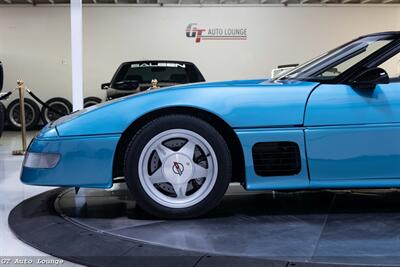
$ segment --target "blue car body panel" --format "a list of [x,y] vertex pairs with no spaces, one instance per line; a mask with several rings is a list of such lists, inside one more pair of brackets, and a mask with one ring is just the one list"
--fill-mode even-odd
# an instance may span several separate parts
[[392,84],[377,85],[374,90],[357,90],[347,85],[335,84],[322,84],[318,86],[311,95],[307,105],[304,124],[306,126],[321,126],[344,125],[376,124],[381,123],[393,123],[400,122],[400,83],[390,83]]
[[59,137],[57,130],[54,126],[55,125],[48,124],[44,126],[41,131],[37,134],[36,139],[45,140],[45,139],[49,139],[51,140],[55,138]]
[[235,81],[231,83],[225,82],[186,85],[151,91],[111,101],[95,106],[77,114],[73,114],[56,124],[57,129],[60,136],[92,135],[103,134],[121,133],[138,118],[146,114],[159,109],[171,107],[191,107],[207,111],[221,118],[234,128],[270,127],[288,125],[302,125],[306,101],[310,93],[317,83],[307,82],[293,82],[285,84],[270,83],[264,80],[256,80],[254,81]]
[[310,174],[313,181],[324,181],[351,180],[366,181],[372,179],[396,179],[400,178],[400,124],[395,125],[345,126],[347,127],[319,127],[306,130],[306,143]]
[[400,173],[400,90],[400,83],[392,83],[390,84],[378,85],[372,90],[358,90],[346,85],[332,85],[324,84],[317,87],[310,96],[307,105],[304,125],[307,129],[305,134],[311,181],[321,181],[356,180],[354,187],[368,182],[372,179],[400,179]]
[[[284,189],[290,189],[307,188],[309,185],[309,178],[307,170],[307,161],[304,143],[304,132],[302,129],[290,128],[284,129],[249,129],[237,130],[236,132],[239,138],[243,148],[245,161],[246,183],[245,185],[247,190]],[[299,145],[301,164],[301,170],[298,174],[289,176],[265,177],[258,176],[255,172],[252,154],[252,148],[256,143],[265,142],[276,142],[278,141],[291,141],[296,143]]]
[[[32,169],[24,167],[20,178],[26,184],[108,188],[112,185],[112,167],[115,151],[121,134],[138,118],[153,111],[171,107],[188,107],[200,109],[218,116],[233,128],[240,141],[244,153],[246,178],[245,185],[247,190],[283,189],[378,187],[400,187],[400,142],[396,138],[400,133],[400,84],[378,85],[376,89],[371,91],[358,91],[346,85],[332,85],[309,82],[290,81],[278,83],[274,83],[266,80],[206,83],[179,86],[147,92],[119,99],[88,108],[62,118],[42,130],[28,149],[32,152],[52,152],[61,154],[61,160],[54,169]],[[292,176],[261,177],[256,174],[253,165],[252,148],[257,142],[290,141],[297,143],[300,150],[301,172]]]
[[53,140],[47,137],[40,140],[40,136],[46,132],[51,128],[46,128],[29,146],[29,152],[44,153],[56,153],[62,155],[59,162],[53,169],[43,169],[23,167],[21,175],[21,181],[27,184],[53,186],[73,186],[99,188],[108,188],[112,186],[112,171],[114,154],[120,135],[93,136],[61,138],[53,138]]

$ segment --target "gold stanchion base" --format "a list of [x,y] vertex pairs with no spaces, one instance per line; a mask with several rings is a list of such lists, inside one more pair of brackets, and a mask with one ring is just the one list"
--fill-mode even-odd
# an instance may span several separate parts
[[26,151],[22,150],[14,150],[16,151],[12,151],[12,155],[18,156],[22,156],[26,154]]

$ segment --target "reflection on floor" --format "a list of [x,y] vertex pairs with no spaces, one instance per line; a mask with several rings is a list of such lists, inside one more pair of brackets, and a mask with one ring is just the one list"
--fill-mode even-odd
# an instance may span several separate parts
[[[47,187],[39,187],[23,185],[19,180],[20,170],[23,158],[22,156],[12,156],[11,151],[21,149],[21,137],[19,132],[4,132],[2,137],[0,139],[0,257],[7,256],[49,256],[31,247],[17,239],[10,230],[8,224],[8,215],[12,208],[25,199],[29,198],[42,192],[51,189]],[[34,132],[28,132],[28,144],[36,133]],[[68,262],[65,266],[79,266]]]
[[215,210],[200,218],[189,220],[164,220],[150,216],[137,206],[133,200],[129,197],[125,188],[111,191],[90,189],[82,190],[77,198],[73,189],[65,190],[56,201],[56,209],[71,222],[84,228],[111,235],[155,245],[217,255],[249,256],[280,260],[319,263],[352,264],[400,265],[400,232],[398,226],[400,222],[400,191],[395,189],[387,190],[351,190],[336,191],[330,190],[276,193],[266,192],[245,192],[237,186],[231,186],[221,203]]

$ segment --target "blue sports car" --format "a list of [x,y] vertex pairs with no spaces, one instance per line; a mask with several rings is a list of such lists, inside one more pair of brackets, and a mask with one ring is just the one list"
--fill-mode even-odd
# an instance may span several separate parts
[[150,91],[118,99],[87,108],[61,118],[47,125],[30,144],[23,165],[21,179],[25,184],[52,186],[110,188],[118,177],[124,177],[130,191],[140,206],[153,215],[169,218],[184,218],[200,216],[219,204],[230,182],[240,182],[246,190],[279,190],[340,188],[381,188],[400,187],[400,32],[385,32],[360,37],[273,79],[234,81],[191,84]]

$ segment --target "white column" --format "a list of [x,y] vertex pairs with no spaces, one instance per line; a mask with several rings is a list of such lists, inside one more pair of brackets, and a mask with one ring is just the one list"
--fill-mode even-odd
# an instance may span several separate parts
[[73,111],[78,110],[83,108],[83,56],[82,52],[83,48],[82,23],[82,0],[71,0],[70,6],[71,26],[71,42],[72,82],[72,97]]

